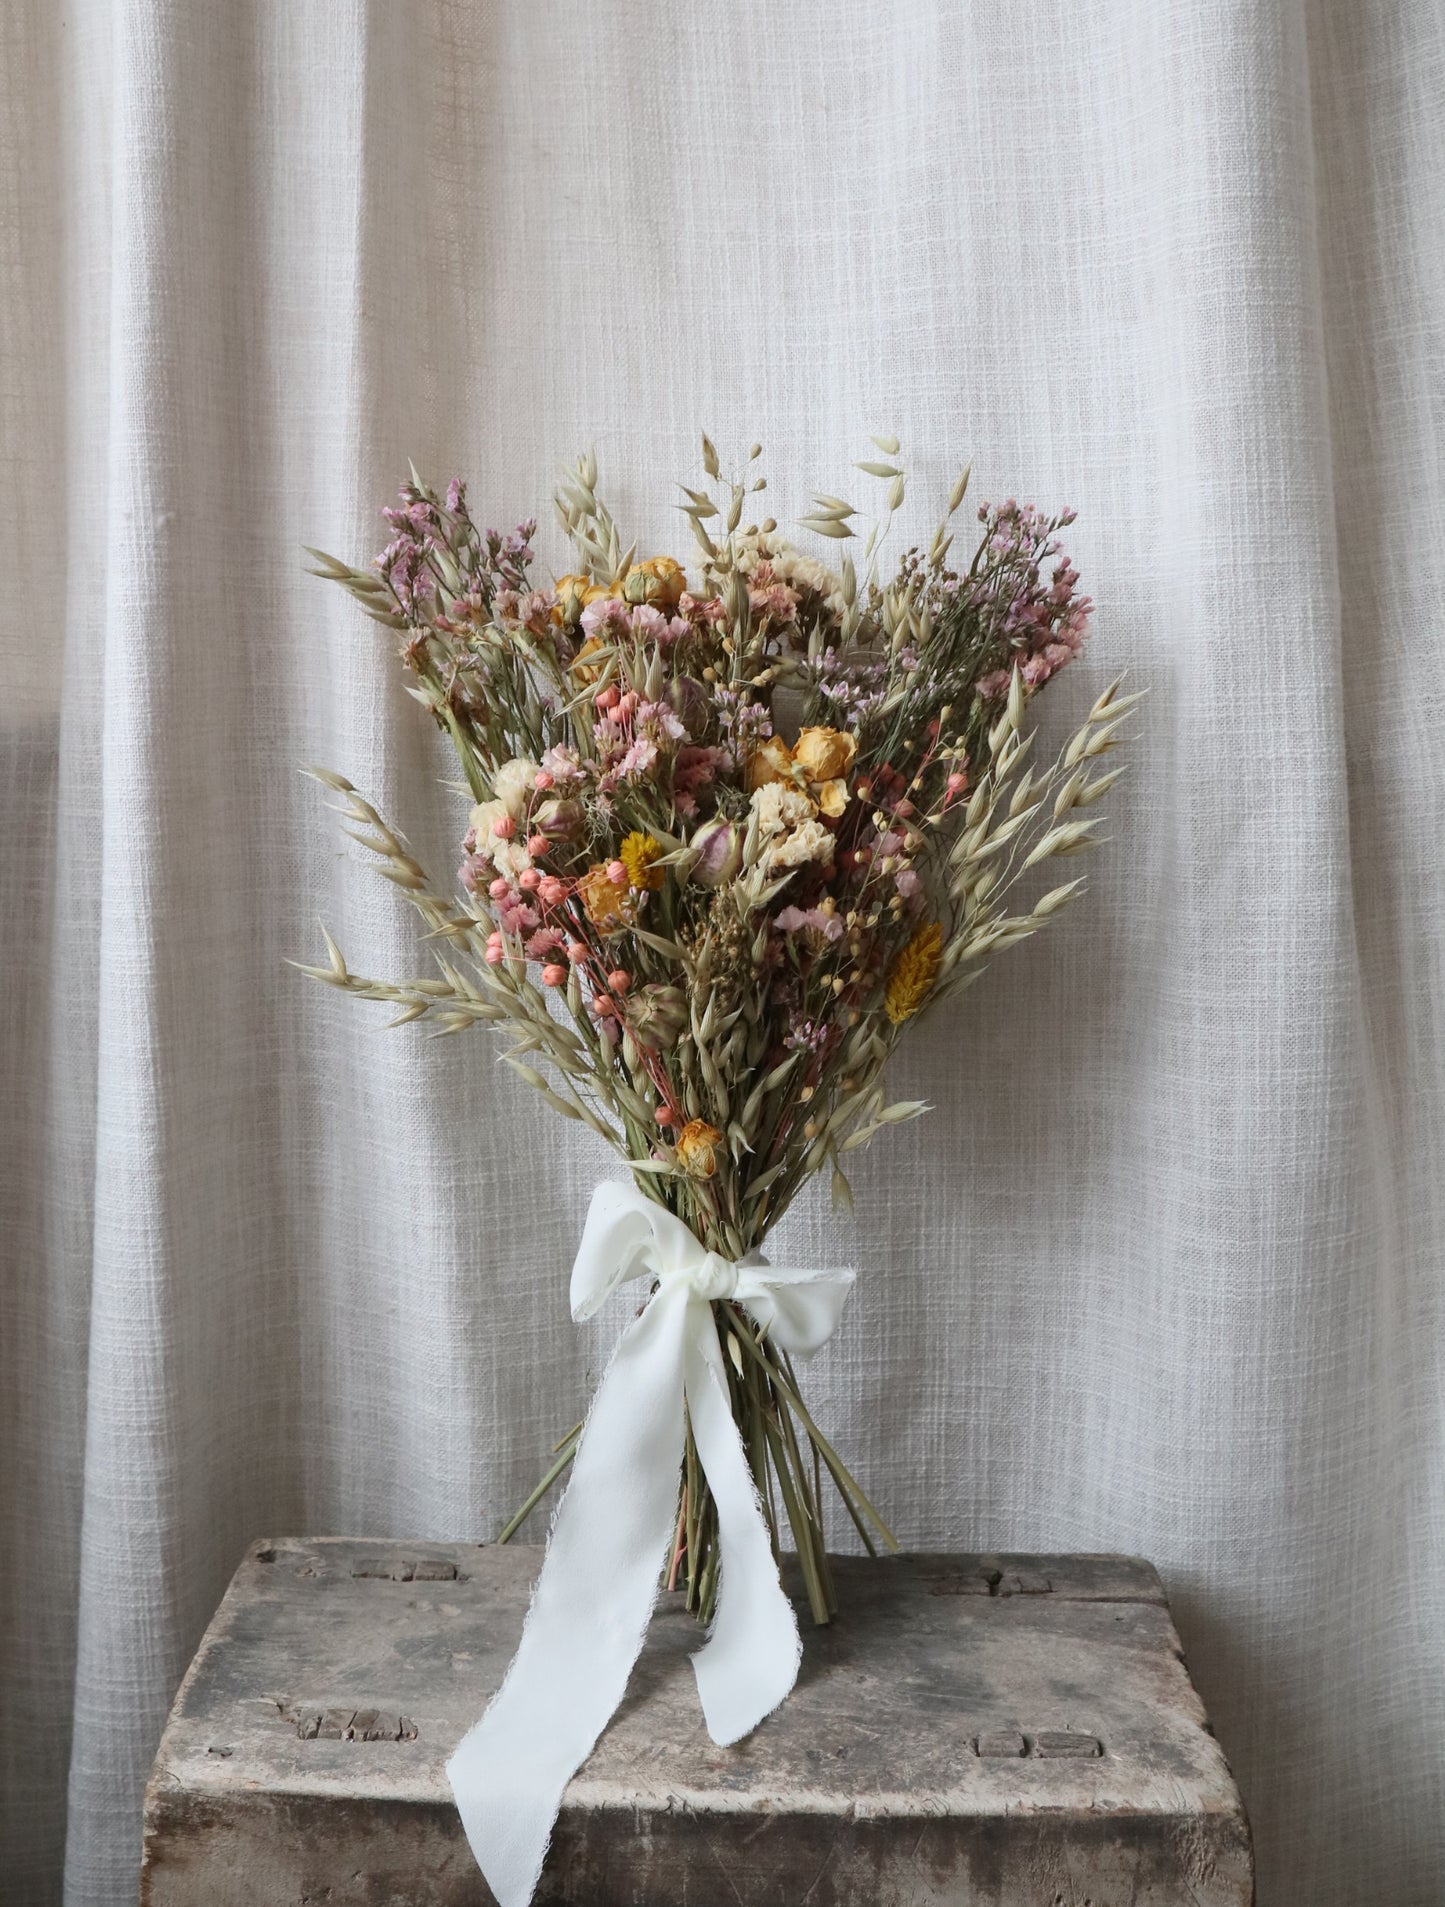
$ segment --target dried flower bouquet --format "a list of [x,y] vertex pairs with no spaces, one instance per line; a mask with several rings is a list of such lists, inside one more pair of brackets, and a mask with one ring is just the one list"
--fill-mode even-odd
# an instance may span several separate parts
[[[927,1108],[887,1099],[882,1077],[903,1029],[978,978],[989,958],[1040,930],[1080,889],[1075,878],[1010,911],[1019,877],[1091,846],[1100,822],[1087,813],[1120,771],[1099,768],[1137,697],[1106,689],[1054,763],[1036,767],[1026,717],[1030,698],[1080,650],[1090,609],[1056,535],[1069,520],[1010,502],[978,511],[982,535],[966,566],[952,564],[950,526],[968,487],[963,472],[932,544],[880,575],[877,549],[905,492],[895,439],[858,467],[885,487],[860,578],[846,553],[836,570],[797,549],[771,520],[749,521],[759,450],[729,479],[703,438],[704,487],[683,491],[699,557],[691,578],[671,556],[636,559],[599,496],[593,455],[566,471],[554,500],[575,567],[549,587],[534,579],[531,521],[504,535],[475,528],[459,481],[442,498],[413,474],[387,518],[392,540],[365,572],[314,551],[319,568],[397,636],[414,695],[452,739],[472,800],[456,898],[436,887],[371,805],[342,776],[320,771],[351,831],[419,910],[436,947],[437,973],[395,983],[356,976],[332,940],[317,979],[453,1033],[488,1024],[511,1038],[505,1060],[556,1109],[610,1142],[648,1196],[682,1220],[709,1251],[735,1263],[758,1251],[805,1181],[827,1166],[837,1199],[850,1202],[843,1157]],[[787,1523],[816,1621],[836,1609],[824,1533],[824,1469],[868,1548],[894,1539],[807,1410],[790,1360],[738,1303],[713,1304],[737,1425],[777,1549]],[[719,1545],[712,1502],[688,1432],[670,1574],[705,1618],[716,1596]],[[842,499],[818,495],[802,526],[844,550],[858,514]],[[505,1533],[509,1536],[573,1457],[580,1425]]]

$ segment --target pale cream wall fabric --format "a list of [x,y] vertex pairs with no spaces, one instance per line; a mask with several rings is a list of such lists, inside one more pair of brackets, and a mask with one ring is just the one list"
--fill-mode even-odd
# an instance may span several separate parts
[[282,964],[315,955],[323,916],[361,966],[414,968],[412,921],[341,843],[301,762],[344,767],[445,869],[464,821],[445,766],[372,626],[300,571],[303,541],[362,557],[406,456],[440,477],[463,471],[486,520],[544,503],[554,462],[595,438],[608,490],[651,547],[686,549],[671,502],[703,426],[734,452],[763,437],[779,516],[795,515],[810,484],[849,492],[867,429],[897,429],[914,457],[919,526],[967,454],[978,494],[1078,505],[1073,545],[1099,605],[1093,651],[1051,694],[1060,721],[1123,665],[1153,696],[1091,897],[915,1044],[897,1083],[938,1110],[866,1159],[851,1226],[811,1202],[788,1226],[786,1257],[862,1268],[856,1305],[817,1377],[824,1420],[910,1544],[1142,1550],[1164,1570],[1195,1672],[1255,1814],[1264,1907],[1427,1907],[1445,1897],[1445,1442],[1442,1437],[1442,441],[1445,436],[1445,27],[1437,0],[1105,0],[1100,4],[477,5],[73,0],[0,14],[0,435],[5,471],[0,1198],[4,1726],[0,1731],[0,1895],[18,1906],[120,1907],[134,1898],[141,1786],[173,1688],[245,1542],[263,1530],[489,1534],[579,1410],[604,1342],[566,1321],[565,1277],[598,1158],[471,1044],[392,1033]]

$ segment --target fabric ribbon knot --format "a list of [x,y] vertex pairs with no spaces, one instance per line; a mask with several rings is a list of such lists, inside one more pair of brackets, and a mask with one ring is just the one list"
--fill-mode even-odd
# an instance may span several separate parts
[[716,1614],[707,1639],[692,1661],[706,1726],[719,1746],[739,1741],[787,1697],[795,1681],[802,1648],[794,1612],[781,1586],[766,1523],[731,1408],[712,1302],[733,1299],[790,1355],[809,1357],[834,1333],[854,1277],[852,1270],[813,1271],[770,1266],[757,1254],[735,1263],[705,1249],[684,1224],[630,1186],[606,1183],[595,1190],[571,1278],[572,1317],[584,1321],[622,1284],[647,1277],[657,1285],[643,1311],[622,1333],[591,1405],[513,1662],[498,1693],[446,1766],[471,1849],[501,1907],[526,1907],[536,1886],[564,1790],[619,1704],[645,1635],[675,1533],[686,1414],[717,1512],[720,1567]]
[[708,1302],[729,1300],[736,1295],[738,1283],[738,1266],[711,1251],[707,1251],[698,1265],[682,1275],[687,1277],[697,1295]]

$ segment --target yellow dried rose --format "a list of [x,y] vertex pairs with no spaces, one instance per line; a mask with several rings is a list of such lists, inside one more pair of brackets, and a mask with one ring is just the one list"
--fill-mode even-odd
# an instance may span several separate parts
[[830,782],[845,775],[853,763],[857,750],[856,737],[830,727],[803,727],[792,751],[792,760],[811,784]]
[[920,1009],[936,982],[943,946],[943,930],[939,922],[921,924],[896,959],[886,985],[884,1004],[889,1021],[898,1026],[915,1015]]
[[551,614],[553,622],[560,626],[573,627],[579,622],[583,608],[597,594],[597,586],[586,575],[568,574],[558,579],[554,591],[556,599]]
[[847,784],[844,779],[839,778],[823,782],[811,790],[821,813],[831,819],[839,819],[847,809],[849,798]]
[[588,636],[570,665],[570,672],[588,685],[599,680],[604,670],[607,645],[594,634]]
[[723,1141],[723,1133],[698,1117],[686,1123],[679,1134],[676,1143],[677,1164],[690,1176],[701,1179],[710,1179],[716,1171],[716,1154]]
[[621,591],[623,599],[632,604],[649,604],[662,609],[676,608],[686,585],[685,574],[681,565],[669,556],[657,556],[630,567],[622,584]]
[[652,835],[634,830],[623,839],[617,854],[627,872],[628,884],[632,889],[655,891],[661,889],[665,880],[665,870],[656,864],[663,851],[660,843]]
[[770,783],[795,781],[792,752],[786,742],[779,737],[773,736],[766,739],[750,756],[747,765],[747,786],[751,792]]

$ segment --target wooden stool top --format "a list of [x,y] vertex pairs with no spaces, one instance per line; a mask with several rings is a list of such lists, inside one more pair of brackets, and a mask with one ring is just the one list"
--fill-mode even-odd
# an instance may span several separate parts
[[[701,1638],[677,1597],[664,1597],[622,1707],[568,1790],[537,1902],[640,1907],[843,1907],[843,1903],[1065,1907],[1247,1907],[1253,1892],[1248,1830],[1241,1801],[1187,1674],[1157,1573],[1127,1556],[951,1555],[836,1559],[841,1617],[825,1631],[804,1624],[805,1660],[793,1697],[743,1744],[721,1750],[705,1734],[686,1657]],[[490,1899],[455,1818],[443,1764],[498,1684],[517,1641],[540,1552],[537,1548],[279,1538],[255,1544],[237,1572],[178,1695],[147,1794],[143,1907],[264,1907],[272,1901],[479,1907]]]

